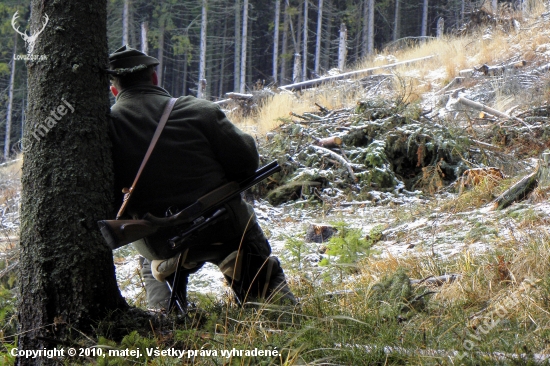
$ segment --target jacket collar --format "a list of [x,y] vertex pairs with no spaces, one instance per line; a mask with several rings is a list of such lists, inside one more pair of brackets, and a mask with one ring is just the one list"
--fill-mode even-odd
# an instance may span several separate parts
[[142,94],[149,94],[160,95],[170,97],[172,96],[164,89],[158,86],[150,85],[136,85],[124,89],[120,91],[116,98],[116,101],[127,99],[134,96]]

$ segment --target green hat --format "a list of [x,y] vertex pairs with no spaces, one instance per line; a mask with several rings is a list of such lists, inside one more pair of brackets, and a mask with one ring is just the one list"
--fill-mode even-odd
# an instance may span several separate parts
[[138,50],[125,45],[117,50],[109,56],[110,69],[108,73],[116,75],[123,75],[139,71],[151,66],[155,66],[159,64],[159,62],[156,58],[149,56]]

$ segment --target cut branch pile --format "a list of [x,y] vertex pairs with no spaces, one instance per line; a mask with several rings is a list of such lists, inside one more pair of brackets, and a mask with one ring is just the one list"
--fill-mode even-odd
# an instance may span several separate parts
[[[454,135],[446,127],[424,117],[418,108],[397,102],[380,100],[358,101],[356,108],[332,110],[318,105],[319,111],[300,115],[293,113],[264,143],[260,142],[260,149],[265,161],[276,158],[283,167],[282,173],[268,183],[270,191],[268,198],[274,205],[290,201],[305,202],[309,201],[336,202],[359,200],[379,204],[398,202],[404,197],[419,195],[422,191],[432,193],[455,180],[467,168],[461,159],[470,157],[469,141],[466,136]],[[264,184],[257,188],[261,193],[266,188]]]

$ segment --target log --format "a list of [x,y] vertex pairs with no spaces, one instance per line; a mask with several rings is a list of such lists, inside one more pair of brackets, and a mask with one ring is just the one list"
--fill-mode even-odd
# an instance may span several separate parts
[[541,170],[539,164],[534,172],[524,177],[519,181],[503,193],[493,201],[491,209],[494,210],[498,210],[503,209],[515,202],[523,199],[537,187],[540,174]]
[[337,136],[331,136],[333,137],[322,138],[324,139],[319,139],[316,141],[316,145],[327,148],[333,148],[341,146],[342,142],[341,138]]
[[528,63],[524,60],[520,60],[522,61],[514,62],[509,64],[498,66],[490,66],[484,63],[480,68],[475,68],[474,67],[475,71],[481,72],[485,75],[490,76],[495,76],[502,75],[505,71],[519,68],[524,67]]
[[341,80],[352,77],[370,73],[374,71],[384,69],[415,62],[422,61],[435,57],[432,55],[423,57],[394,63],[382,66],[365,69],[351,72],[344,73],[337,75],[324,77],[320,78],[297,83],[287,85],[279,87],[281,89],[287,91],[301,90],[302,89],[315,87],[328,82],[334,81]]

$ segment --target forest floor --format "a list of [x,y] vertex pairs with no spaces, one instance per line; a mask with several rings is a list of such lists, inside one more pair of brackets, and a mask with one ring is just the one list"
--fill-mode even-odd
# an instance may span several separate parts
[[[260,104],[259,111],[243,120],[241,126],[256,134],[263,164],[278,159],[284,171],[253,189],[257,216],[301,304],[294,308],[264,304],[236,307],[216,267],[208,265],[190,278],[189,299],[193,305],[186,319],[155,315],[163,320],[116,340],[108,323],[99,325],[97,333],[81,340],[83,346],[99,350],[141,350],[135,355],[86,356],[78,361],[83,364],[114,365],[496,365],[550,364],[550,206],[550,180],[544,154],[550,146],[549,108],[550,32],[545,12],[513,31],[501,33],[487,24],[468,39],[447,40],[444,48],[438,39],[408,51],[381,54],[376,60],[411,59],[433,53],[439,46],[446,55],[453,46],[469,68],[449,70],[448,56],[437,54],[429,64],[415,65],[293,93],[283,92]],[[2,346],[0,360],[8,360],[15,320],[13,300],[16,277],[20,161],[0,168],[1,210],[3,234],[0,274],[0,318]],[[129,303],[146,308],[136,252],[127,246],[114,252],[119,286]],[[536,183],[505,208],[495,209],[495,200],[524,177],[538,170]],[[480,48],[476,57],[461,53],[464,47]],[[276,103],[285,113],[264,113]],[[474,108],[468,100],[483,104]]]

